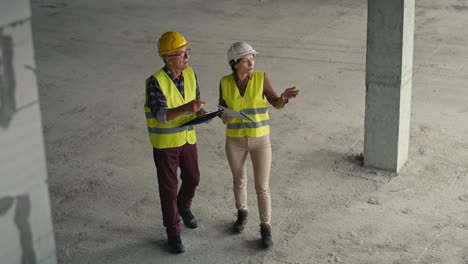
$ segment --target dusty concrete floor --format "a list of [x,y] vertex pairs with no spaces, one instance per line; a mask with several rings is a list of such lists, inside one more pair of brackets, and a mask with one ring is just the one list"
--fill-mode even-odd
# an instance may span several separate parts
[[[468,85],[468,0],[417,0],[413,94],[409,161],[398,176],[361,168],[354,161],[355,154],[362,152],[363,140],[365,56],[367,0],[240,1],[214,0],[147,1],[141,0],[102,1],[80,0],[72,1],[32,0],[33,26],[40,92],[59,263],[426,263],[468,263]],[[277,92],[295,84],[301,91],[300,96],[281,111],[271,110],[273,150],[273,170],[272,177],[274,249],[267,252],[258,250],[258,217],[250,170],[249,203],[252,215],[245,232],[237,237],[227,232],[235,217],[230,173],[224,154],[224,130],[220,121],[197,127],[202,179],[193,208],[200,220],[200,229],[182,231],[187,253],[177,256],[167,253],[151,150],[147,137],[143,110],[145,78],[161,67],[162,63],[156,55],[154,44],[158,36],[167,29],[181,31],[192,43],[191,63],[198,75],[203,99],[208,102],[207,110],[215,110],[219,78],[229,72],[224,53],[232,42],[246,39],[260,52],[256,67],[268,73]]]

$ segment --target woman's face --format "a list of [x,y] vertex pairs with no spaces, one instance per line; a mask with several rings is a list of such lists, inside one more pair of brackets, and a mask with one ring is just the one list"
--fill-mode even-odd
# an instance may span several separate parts
[[253,73],[255,61],[254,55],[247,55],[239,59],[235,66],[236,69],[239,74],[249,74],[249,75]]

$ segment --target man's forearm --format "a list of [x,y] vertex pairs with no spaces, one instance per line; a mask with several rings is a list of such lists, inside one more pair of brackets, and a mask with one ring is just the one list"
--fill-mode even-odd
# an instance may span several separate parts
[[186,109],[185,105],[181,105],[181,106],[175,108],[169,109],[167,109],[166,116],[166,120],[169,121],[176,118],[181,115],[186,114]]

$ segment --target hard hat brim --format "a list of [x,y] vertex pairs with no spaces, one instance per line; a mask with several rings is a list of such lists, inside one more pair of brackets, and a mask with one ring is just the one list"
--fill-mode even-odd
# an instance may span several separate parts
[[233,60],[237,61],[243,57],[250,55],[255,55],[259,53],[260,52],[258,52],[254,50],[253,51],[249,51],[239,54],[232,59]]
[[159,56],[162,57],[176,51],[186,47],[190,45],[190,42],[186,42],[186,43],[175,49],[165,50],[159,51]]

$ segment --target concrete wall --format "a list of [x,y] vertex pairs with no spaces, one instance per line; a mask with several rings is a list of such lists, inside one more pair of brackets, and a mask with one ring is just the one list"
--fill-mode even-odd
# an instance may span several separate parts
[[36,77],[31,26],[30,0],[1,0],[0,5],[0,183],[0,263],[5,264],[28,263],[56,263],[55,250],[47,182],[47,174]]

